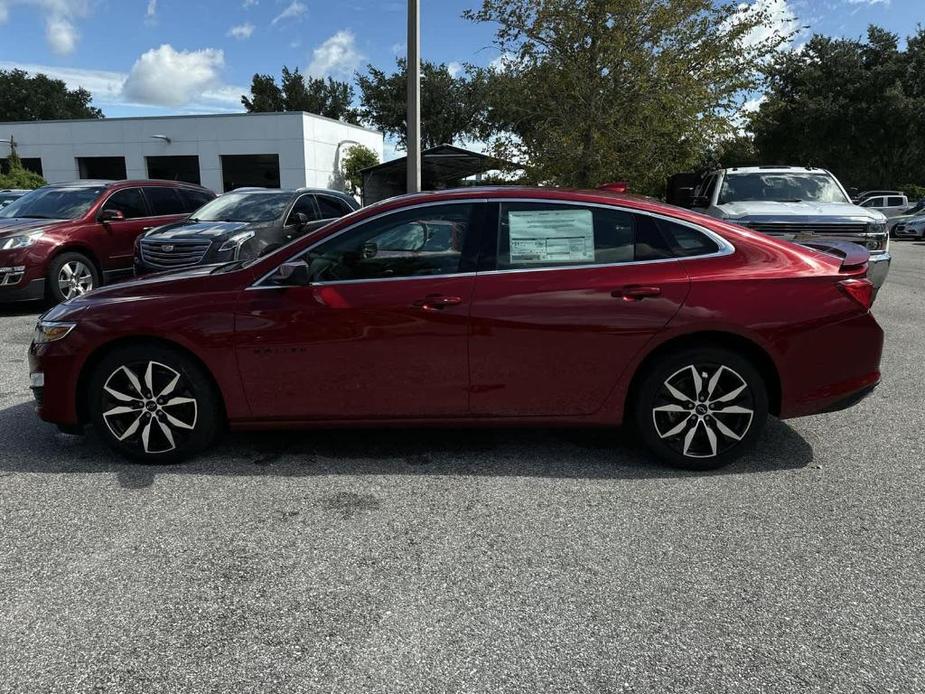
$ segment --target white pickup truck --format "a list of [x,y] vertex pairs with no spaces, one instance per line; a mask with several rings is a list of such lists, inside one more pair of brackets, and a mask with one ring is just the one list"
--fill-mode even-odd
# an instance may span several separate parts
[[885,216],[879,211],[855,205],[834,175],[824,169],[786,166],[757,166],[732,168],[714,171],[706,175],[695,189],[689,206],[694,210],[771,235],[780,236],[799,242],[849,241],[865,246],[870,254],[868,277],[878,290],[885,280],[891,260]]

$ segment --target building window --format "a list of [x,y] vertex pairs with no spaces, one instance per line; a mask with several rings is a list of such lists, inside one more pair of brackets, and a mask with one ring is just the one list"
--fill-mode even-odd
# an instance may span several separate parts
[[227,192],[237,188],[246,187],[280,188],[279,154],[256,154],[252,155],[220,155],[223,179],[223,190]]
[[[20,158],[23,168],[40,176],[43,176],[42,160],[38,157],[32,158]],[[0,161],[0,173],[5,175],[9,173],[10,170],[8,158],[2,158]]]
[[123,180],[127,178],[125,158],[118,156],[100,156],[98,157],[77,157],[78,170],[80,179],[119,180]]
[[182,181],[197,184],[201,184],[199,157],[195,155],[183,155],[181,156],[152,156],[146,157],[147,170],[149,179],[156,179]]

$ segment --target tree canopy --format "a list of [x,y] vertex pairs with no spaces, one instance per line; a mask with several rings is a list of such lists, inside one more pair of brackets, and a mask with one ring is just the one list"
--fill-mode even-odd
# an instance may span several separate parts
[[22,70],[0,70],[0,121],[20,121],[103,118],[103,114],[101,110],[91,105],[92,97],[89,91],[82,88],[72,90],[68,89],[64,81],[51,78],[44,74],[36,74],[32,76]]
[[[421,138],[423,147],[428,148],[443,144],[453,144],[478,133],[484,106],[484,80],[479,76],[471,78],[465,74],[454,76],[447,65],[422,61],[421,112]],[[358,73],[356,77],[360,92],[360,115],[364,121],[396,138],[400,147],[406,146],[407,82],[407,61],[400,57],[396,62],[397,71],[389,73],[369,65],[365,74]]]
[[353,145],[344,157],[342,166],[343,170],[344,179],[349,191],[354,195],[358,195],[362,189],[363,182],[360,172],[364,169],[379,164],[379,157],[373,150],[363,145]]
[[692,167],[712,143],[735,132],[733,116],[741,108],[745,94],[761,85],[763,63],[789,38],[776,29],[765,11],[705,0],[482,0],[481,9],[465,13],[471,21],[496,23],[495,43],[503,59],[479,74],[487,82],[487,112],[481,135],[491,139],[495,156],[525,164],[528,178],[540,182],[587,187],[614,180],[631,180],[635,191],[659,193],[669,175]]
[[906,50],[900,50],[897,36],[877,27],[870,27],[864,40],[813,36],[800,52],[782,53],[769,67],[770,83],[766,97],[750,124],[762,162],[820,166],[832,170],[845,184],[865,188],[895,187],[905,182],[925,182],[925,29],[921,28],[907,40]]
[[255,74],[252,79],[251,96],[243,95],[240,99],[248,112],[268,112],[303,111],[358,125],[358,115],[351,105],[354,99],[354,89],[349,83],[327,78],[306,77],[297,68],[291,71],[284,65],[281,74],[280,85],[272,75]]
[[45,179],[32,171],[25,169],[19,156],[14,146],[6,162],[6,173],[0,173],[0,189],[34,189],[46,185]]

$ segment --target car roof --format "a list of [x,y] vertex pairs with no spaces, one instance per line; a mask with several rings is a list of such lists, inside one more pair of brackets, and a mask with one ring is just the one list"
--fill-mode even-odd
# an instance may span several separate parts
[[199,190],[208,191],[204,186],[186,182],[161,179],[140,179],[118,180],[96,179],[80,179],[74,181],[46,184],[45,188],[93,188],[95,187],[118,188],[144,186],[151,186],[184,187]]
[[752,173],[828,173],[827,170],[817,167],[790,166],[782,165],[766,165],[764,166],[752,166],[730,167],[713,172],[716,173],[720,171],[731,173],[729,172],[749,174]]

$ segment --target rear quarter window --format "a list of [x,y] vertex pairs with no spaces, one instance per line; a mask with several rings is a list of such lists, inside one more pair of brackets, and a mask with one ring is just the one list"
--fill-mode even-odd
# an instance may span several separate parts
[[666,220],[658,220],[658,225],[671,248],[674,255],[678,257],[693,257],[715,253],[720,250],[719,244],[707,235],[691,227]]

